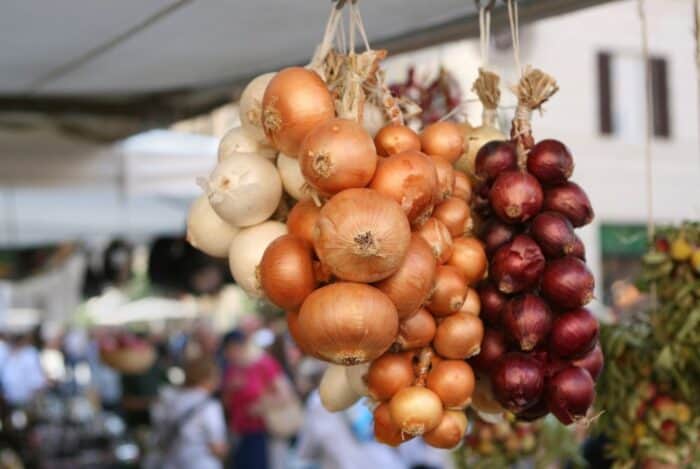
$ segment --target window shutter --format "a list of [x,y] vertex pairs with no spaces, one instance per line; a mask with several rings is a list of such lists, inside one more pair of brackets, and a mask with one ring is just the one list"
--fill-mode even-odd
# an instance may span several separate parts
[[613,133],[612,102],[611,71],[611,54],[606,52],[599,52],[597,56],[598,80],[598,93],[599,123],[599,130],[601,134],[608,135]]

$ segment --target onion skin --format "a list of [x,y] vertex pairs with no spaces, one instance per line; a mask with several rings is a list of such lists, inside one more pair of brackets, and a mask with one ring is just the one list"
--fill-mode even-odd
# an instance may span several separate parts
[[390,123],[382,128],[375,136],[374,141],[377,151],[380,156],[389,156],[409,151],[418,152],[421,150],[421,146],[420,137],[411,129],[404,125],[394,123]]
[[288,312],[285,313],[288,330],[292,338],[298,347],[304,354],[318,358],[320,357],[313,352],[309,346],[305,335],[303,329],[300,328],[298,320],[299,316],[297,312]]
[[412,360],[412,354],[404,352],[405,353],[387,353],[372,362],[367,373],[367,381],[369,397],[376,401],[383,401],[391,399],[400,389],[411,386],[415,379]]
[[316,281],[312,258],[311,247],[302,239],[293,235],[283,235],[275,240],[267,247],[260,263],[260,276],[262,289],[269,300],[282,309],[296,311],[307,297],[316,287]]
[[266,136],[262,127],[262,102],[265,90],[272,79],[277,74],[274,72],[263,74],[251,80],[242,93],[239,102],[239,111],[242,128],[258,142],[269,145],[270,143]]
[[363,363],[358,365],[346,366],[344,367],[349,387],[357,394],[361,396],[368,396],[368,390],[366,381],[366,377],[369,369],[370,363]]
[[594,212],[588,197],[582,188],[573,182],[568,182],[564,184],[549,188],[545,192],[542,206],[544,210],[549,210],[558,212],[567,217],[574,227],[580,227],[588,224],[594,219]]
[[194,201],[189,209],[187,221],[187,241],[194,247],[213,257],[226,258],[228,255],[230,245],[233,239],[238,232],[238,228],[232,226],[228,224],[218,216],[211,206],[206,195],[207,194],[203,194]]
[[450,164],[454,164],[464,152],[464,138],[458,125],[452,122],[446,121],[442,121],[428,125],[424,130],[420,136],[421,147],[424,152],[432,156],[438,156],[447,160]]
[[547,139],[539,142],[529,151],[527,162],[527,170],[533,175],[544,185],[552,185],[564,183],[572,175],[574,168],[574,164],[573,159],[567,147],[561,142],[557,140]]
[[309,246],[313,246],[313,238],[316,222],[320,214],[320,208],[316,206],[312,200],[305,200],[296,203],[290,212],[287,219],[287,226],[289,233],[297,236],[309,244]]
[[508,353],[501,359],[491,375],[491,382],[494,395],[503,407],[515,413],[520,413],[533,406],[537,403],[545,388],[544,370],[541,364],[533,358],[521,353]]
[[432,216],[441,221],[447,228],[453,238],[459,237],[471,233],[473,226],[473,222],[471,216],[471,211],[467,202],[461,199],[454,197],[450,197],[435,208]]
[[579,237],[575,235],[575,239],[571,254],[571,255],[580,259],[584,261],[586,260],[586,253],[585,246]]
[[530,226],[530,235],[539,245],[544,255],[548,258],[556,258],[571,254],[575,246],[576,238],[573,227],[567,218],[556,212],[546,211],[537,215],[533,220]]
[[438,395],[446,409],[455,410],[463,409],[470,403],[475,385],[475,377],[472,368],[466,362],[459,360],[443,360],[436,365],[428,374],[426,386]]
[[297,156],[302,142],[308,133],[317,125],[335,116],[335,108],[333,99],[326,85],[316,72],[300,67],[290,67],[280,71],[272,78],[265,91],[262,102],[262,126],[266,135],[277,149],[290,156]]
[[472,194],[472,187],[468,177],[463,173],[459,171],[455,171],[455,180],[453,192],[453,196],[465,201],[468,202],[471,200]]
[[469,285],[473,285],[483,279],[488,266],[487,258],[482,244],[476,237],[462,237],[454,239],[452,254],[447,262],[448,264],[457,268],[465,278]]
[[397,272],[374,286],[387,295],[395,305],[400,319],[407,318],[418,310],[427,300],[435,283],[436,271],[436,265],[432,250],[426,241],[418,235],[413,232],[407,252]]
[[460,313],[469,314],[479,317],[480,316],[481,306],[479,294],[476,290],[472,288],[468,288],[467,291],[463,306],[459,310]]
[[500,247],[509,242],[520,233],[520,229],[515,225],[510,225],[502,222],[496,218],[492,218],[483,227],[480,238],[483,241],[486,253],[490,256]]
[[503,171],[517,170],[517,154],[515,146],[512,142],[494,140],[487,143],[480,148],[476,155],[474,173],[476,178],[487,183],[492,183]]
[[434,256],[439,264],[443,264],[449,260],[453,252],[453,241],[448,229],[442,222],[434,218],[430,218],[419,228],[417,232],[430,246]]
[[568,256],[548,262],[542,276],[541,293],[550,303],[553,307],[564,310],[576,309],[584,306],[593,299],[594,279],[592,274],[581,260],[572,256]]
[[550,347],[553,353],[564,358],[575,358],[582,357],[592,350],[598,341],[599,331],[599,324],[595,317],[585,308],[581,308],[559,315],[556,319],[553,325],[549,339]]
[[447,317],[438,324],[433,344],[435,351],[443,357],[450,359],[465,359],[473,356],[479,353],[484,332],[483,324],[479,318],[468,314],[457,313]]
[[479,371],[486,373],[491,372],[507,351],[507,346],[505,337],[502,331],[498,329],[485,328],[479,354],[473,357],[469,360],[473,367]]
[[507,138],[501,131],[489,124],[466,130],[465,134],[465,153],[461,156],[456,165],[460,171],[464,171],[470,174],[474,174],[475,161],[478,151],[488,142],[496,140],[501,141]]
[[498,290],[498,288],[488,281],[479,286],[478,290],[481,304],[481,312],[480,316],[488,325],[497,326],[501,325],[501,318],[502,312],[508,302],[508,298]]
[[392,447],[396,447],[405,442],[413,438],[413,437],[402,432],[398,425],[395,424],[391,417],[389,407],[389,403],[381,403],[374,411],[373,415],[374,425],[374,434],[377,441]]
[[517,343],[521,351],[530,351],[545,341],[552,327],[552,314],[546,302],[537,296],[532,294],[525,294],[511,299],[503,310],[502,319],[504,327],[511,341]]
[[399,203],[411,223],[420,224],[432,213],[438,184],[437,174],[434,161],[429,157],[417,151],[407,151],[389,157],[380,159],[375,173],[369,187]]
[[517,414],[517,418],[519,421],[532,422],[544,417],[549,413],[549,408],[547,403],[545,399],[541,398],[535,405]]
[[276,165],[279,172],[280,176],[285,192],[295,199],[300,200],[310,199],[312,192],[303,174],[298,160],[288,156],[281,152],[277,157]]
[[362,397],[354,392],[349,385],[346,375],[345,367],[331,364],[325,371],[319,385],[319,391],[321,402],[324,408],[330,412],[337,412],[342,411],[350,407]]
[[436,448],[445,449],[450,449],[455,447],[460,444],[466,432],[468,421],[466,415],[463,411],[447,410],[443,415],[441,420],[437,427],[429,432],[425,433],[423,436],[424,441],[429,445]]
[[518,293],[532,288],[537,285],[545,269],[545,259],[538,245],[528,235],[517,235],[513,241],[503,246],[497,250],[491,262],[490,275],[500,291],[507,294]]
[[399,390],[391,400],[389,404],[389,409],[391,417],[394,423],[398,425],[402,432],[414,436],[419,436],[437,427],[442,418],[443,412],[443,407],[439,397],[432,391],[426,388],[418,386],[412,386]]
[[502,414],[505,410],[495,398],[492,393],[490,379],[487,374],[480,374],[482,373],[476,375],[476,384],[472,399],[471,408],[480,413],[480,418],[482,413],[493,415]]
[[435,195],[437,203],[440,203],[452,196],[454,190],[455,180],[455,171],[449,161],[444,158],[437,156],[431,156],[435,165],[437,177],[437,189]]
[[409,317],[402,320],[399,325],[399,334],[395,344],[392,347],[395,351],[416,349],[428,346],[432,341],[435,335],[437,326],[435,319],[431,313],[426,308],[421,308]]
[[604,356],[600,344],[596,344],[592,350],[588,354],[581,358],[572,362],[572,365],[582,368],[589,372],[594,381],[598,379],[604,367]]
[[321,210],[314,235],[314,247],[319,258],[339,279],[361,282],[374,282],[382,280],[397,272],[401,265],[408,249],[411,237],[410,225],[400,206],[393,200],[370,189],[349,189],[335,195],[325,204]]
[[435,286],[431,296],[427,305],[428,309],[436,316],[448,316],[459,311],[463,305],[465,300],[468,288],[467,284],[461,273],[457,268],[446,265],[438,266],[435,275]]
[[391,300],[376,288],[364,284],[345,282],[339,282],[322,287],[311,293],[304,302],[299,312],[298,323],[308,347],[325,361],[348,366],[366,362],[378,358],[391,346],[398,332],[398,316]]
[[309,184],[322,194],[331,195],[346,189],[364,187],[371,181],[377,166],[377,159],[376,150],[372,139],[360,124],[352,120],[335,118],[325,121],[317,125],[307,134],[301,146],[298,157],[302,173]]
[[585,369],[573,366],[565,369],[559,372],[552,377],[547,387],[547,402],[550,410],[564,425],[568,425],[585,417],[586,413],[593,403],[595,396],[594,382],[589,373]]
[[540,212],[543,204],[543,191],[538,181],[532,176],[527,173],[519,171],[507,171],[501,173],[494,182],[489,192],[489,199],[492,209],[501,220],[507,223],[521,223],[527,221]]

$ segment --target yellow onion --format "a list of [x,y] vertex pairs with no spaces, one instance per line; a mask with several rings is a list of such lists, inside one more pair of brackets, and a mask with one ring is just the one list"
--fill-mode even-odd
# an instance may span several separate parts
[[492,394],[490,381],[487,375],[477,374],[476,377],[476,383],[474,391],[472,395],[471,407],[478,412],[480,416],[484,415],[493,417],[492,419],[486,420],[491,422],[500,421],[505,410],[498,402]]
[[502,132],[494,127],[486,125],[483,125],[467,131],[465,135],[465,151],[456,164],[457,169],[473,176],[474,165],[477,153],[482,146],[490,141],[507,139],[506,135]]
[[335,111],[333,99],[326,85],[316,72],[300,67],[291,67],[282,70],[273,77],[266,88],[262,102],[262,126],[266,135],[277,149],[290,156],[297,156],[302,142],[308,133],[318,124],[334,117]]
[[476,290],[472,288],[468,288],[466,296],[463,304],[459,311],[460,313],[471,314],[478,317],[481,311],[481,300],[479,294]]
[[436,202],[440,203],[452,196],[454,190],[455,180],[455,172],[450,162],[444,158],[437,156],[431,156],[435,165],[437,176],[437,190],[435,194]]
[[275,72],[269,72],[261,75],[253,79],[246,87],[241,95],[239,102],[239,113],[242,127],[255,141],[269,145],[270,143],[265,134],[262,124],[262,102],[265,91],[269,83],[277,73]]
[[304,332],[299,325],[299,314],[296,312],[291,312],[287,311],[285,315],[288,330],[297,347],[305,354],[319,358],[310,348]]
[[462,360],[443,360],[432,368],[428,375],[426,386],[439,396],[446,409],[463,409],[470,403],[475,385],[475,378],[471,366]]
[[386,353],[371,363],[367,375],[367,383],[369,396],[376,401],[384,401],[390,399],[401,389],[412,385],[415,379],[412,360],[413,354],[406,352],[399,353]]
[[456,313],[447,317],[439,323],[433,343],[436,352],[443,357],[453,359],[465,359],[470,357],[479,353],[482,339],[484,334],[483,324],[479,318],[470,314]]
[[249,295],[255,297],[262,297],[263,293],[259,271],[259,266],[265,251],[269,244],[279,237],[287,233],[287,229],[284,224],[274,221],[268,221],[261,224],[241,229],[232,240],[229,252],[229,264],[233,278],[239,286]]
[[390,446],[395,447],[413,438],[413,436],[409,435],[402,431],[400,427],[392,420],[388,403],[381,403],[374,411],[373,415],[374,425],[374,433],[375,439],[379,442]]
[[453,238],[455,238],[469,234],[473,228],[473,221],[471,217],[471,211],[467,202],[456,197],[450,197],[437,206],[433,212],[433,217],[441,221],[447,228]]
[[231,226],[224,221],[215,213],[210,204],[206,195],[203,194],[194,201],[189,210],[187,221],[187,241],[194,247],[202,251],[211,256],[223,258],[227,257],[230,245],[234,237],[238,233],[238,228]]
[[458,124],[447,121],[440,121],[427,126],[420,136],[422,151],[432,156],[438,156],[447,160],[450,164],[454,164],[464,152],[464,137]]
[[298,321],[309,347],[324,360],[337,364],[352,365],[369,361],[377,358],[391,346],[398,332],[398,316],[391,300],[379,290],[365,284],[346,282],[339,282],[319,288],[306,298],[300,310]]
[[445,265],[437,266],[435,278],[435,285],[427,306],[428,309],[436,316],[448,316],[459,311],[463,304],[467,293],[468,287],[466,282],[459,270],[454,267]]
[[405,125],[394,123],[390,123],[381,129],[376,135],[374,139],[378,154],[382,156],[389,156],[406,152],[419,152],[421,148],[421,144],[419,136],[411,129]]
[[460,171],[455,171],[455,181],[454,185],[453,196],[463,200],[467,202],[470,202],[472,195],[472,187],[468,177],[464,173]]
[[443,412],[443,405],[438,396],[433,391],[421,386],[410,386],[400,390],[394,395],[389,404],[389,409],[391,417],[394,423],[398,425],[402,432],[414,436],[422,435],[438,426],[442,418]]
[[349,384],[346,374],[345,367],[340,365],[330,364],[323,375],[319,385],[319,394],[323,407],[330,412],[337,412],[342,411],[350,407],[362,397],[353,391]]
[[388,196],[400,204],[410,222],[419,225],[432,213],[437,187],[437,174],[433,160],[419,151],[407,151],[380,159],[377,169],[369,187],[384,195]]
[[464,411],[449,410],[445,411],[441,420],[437,427],[429,432],[425,433],[423,436],[424,441],[429,445],[436,448],[445,449],[451,449],[459,445],[462,441],[467,429],[468,421]]
[[399,325],[399,335],[394,345],[393,349],[398,350],[408,350],[422,348],[430,344],[435,336],[436,328],[436,321],[432,314],[425,308],[421,308],[409,317],[402,320]]
[[417,311],[426,301],[433,287],[436,269],[436,263],[431,248],[423,238],[413,232],[407,252],[402,263],[397,272],[375,285],[380,290],[386,294],[395,304],[400,319],[406,318]]
[[260,276],[262,288],[266,296],[272,303],[285,310],[298,310],[304,300],[316,288],[316,281],[310,245],[301,238],[294,235],[288,234],[278,238],[267,247],[260,263]]
[[361,282],[375,282],[386,278],[398,271],[408,250],[411,236],[409,223],[401,207],[393,200],[370,189],[348,189],[333,196],[321,209],[314,236],[314,247],[319,258],[339,279]]
[[344,367],[350,388],[356,393],[362,396],[368,396],[367,379],[367,374],[369,369],[370,363],[363,363]]
[[457,268],[466,279],[468,284],[472,285],[480,281],[484,277],[488,264],[485,252],[482,244],[477,238],[471,237],[454,238],[452,255],[446,263]]
[[320,208],[316,206],[314,202],[310,199],[301,201],[294,205],[287,218],[287,226],[290,233],[299,237],[307,242],[311,247],[313,244],[313,238],[316,222],[320,214]]
[[430,246],[434,256],[438,263],[443,264],[452,256],[453,246],[453,240],[447,228],[442,222],[434,218],[430,218],[419,228],[417,232]]
[[357,122],[346,119],[329,119],[317,125],[308,133],[301,146],[298,158],[302,173],[308,183],[322,194],[331,195],[346,189],[364,187],[370,182],[377,166],[377,159],[376,150],[372,139],[369,135]]

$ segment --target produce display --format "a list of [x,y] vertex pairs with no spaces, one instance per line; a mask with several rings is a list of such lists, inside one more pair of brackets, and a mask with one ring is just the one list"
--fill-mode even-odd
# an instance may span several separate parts
[[153,346],[149,342],[126,330],[107,333],[100,338],[98,343],[101,361],[110,367],[123,373],[130,374],[136,374],[141,373],[147,370],[152,366],[156,359],[156,352]]

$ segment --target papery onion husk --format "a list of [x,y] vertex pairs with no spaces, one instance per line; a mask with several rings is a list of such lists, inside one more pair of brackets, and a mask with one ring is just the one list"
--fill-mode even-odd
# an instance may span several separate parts
[[569,311],[558,316],[554,322],[549,339],[549,344],[552,351],[557,355],[564,358],[573,358],[582,357],[592,350],[598,341],[599,329],[599,324],[595,317],[586,308],[580,308],[575,310]]
[[440,422],[436,428],[424,434],[423,439],[429,445],[436,448],[445,449],[450,449],[459,445],[462,441],[467,429],[468,421],[464,411],[448,410],[444,412]]
[[274,304],[285,310],[297,311],[305,299],[316,288],[316,281],[312,258],[311,246],[298,236],[288,234],[278,238],[268,246],[261,260],[259,269],[261,285],[266,297]]
[[507,224],[495,218],[491,218],[482,228],[480,238],[483,241],[485,250],[488,255],[492,255],[498,248],[512,240],[517,235],[521,232],[520,226]]
[[573,361],[572,365],[580,367],[589,372],[594,381],[598,379],[604,367],[604,356],[600,344],[596,344],[592,350],[582,358]]
[[440,203],[452,196],[454,190],[455,180],[455,171],[449,161],[444,158],[437,156],[431,156],[435,165],[437,177],[437,187],[435,195],[436,199],[436,203]]
[[492,183],[503,171],[517,170],[517,155],[514,143],[507,141],[499,141],[497,140],[488,142],[480,148],[476,155],[474,171],[476,178],[487,183]]
[[545,342],[552,327],[552,314],[546,302],[539,297],[528,293],[514,298],[509,301],[503,311],[502,316],[502,322],[505,330],[510,340],[518,344],[521,351],[531,351],[537,346]]
[[418,386],[411,386],[399,390],[390,401],[389,406],[391,418],[399,427],[403,433],[414,436],[419,436],[437,427],[442,418],[443,412],[443,407],[439,397],[432,391],[424,387]]
[[430,344],[435,336],[437,325],[434,317],[426,308],[421,308],[409,317],[402,320],[399,325],[399,334],[392,349],[395,350],[406,350],[422,348]]
[[339,282],[319,288],[306,298],[299,312],[298,325],[303,331],[308,347],[325,360],[336,364],[353,365],[376,359],[390,347],[398,333],[398,316],[391,300],[379,290],[365,284],[346,282]]
[[372,139],[362,126],[353,120],[336,118],[327,120],[317,125],[305,136],[299,152],[298,158],[302,172],[307,182],[315,189],[324,195],[331,195],[346,189],[364,187],[371,181],[377,166],[377,159],[376,150]]
[[410,225],[401,207],[393,200],[370,189],[349,189],[335,195],[322,207],[314,236],[314,247],[319,258],[339,279],[361,282],[375,282],[386,278],[398,271],[408,250],[411,236]]
[[389,403],[381,403],[374,411],[373,415],[374,427],[374,435],[376,440],[381,443],[394,447],[395,447],[415,437],[402,431],[400,427],[392,420],[389,408]]
[[290,156],[297,156],[302,142],[308,133],[317,125],[335,116],[335,107],[333,99],[326,85],[316,72],[302,67],[292,67],[281,70],[273,77],[266,88],[262,102],[262,126],[266,135],[277,149]]
[[382,128],[374,137],[374,141],[378,154],[385,157],[409,151],[414,152],[420,152],[421,148],[420,137],[411,129],[405,125],[394,123],[390,123]]
[[442,265],[437,267],[435,274],[435,285],[431,295],[427,304],[427,308],[436,316],[448,316],[459,311],[464,303],[468,288],[467,284],[462,274],[457,268],[446,265]]
[[469,285],[473,285],[482,280],[486,272],[488,265],[487,258],[482,244],[476,237],[460,237],[453,240],[453,252],[447,262],[448,264],[457,268],[465,278]]
[[465,408],[470,402],[475,386],[475,379],[473,371],[470,365],[461,360],[443,360],[436,365],[429,373],[427,379],[426,386],[438,395],[446,409],[456,410]]
[[471,357],[469,361],[475,369],[485,373],[492,371],[500,359],[504,356],[507,351],[507,346],[505,336],[501,330],[487,327],[484,331],[479,354]]
[[501,325],[501,314],[509,298],[502,293],[491,282],[483,282],[478,288],[481,307],[481,312],[480,316],[488,325],[497,326]]
[[582,188],[573,182],[567,182],[567,183],[549,188],[545,191],[542,206],[543,210],[550,210],[558,212],[567,217],[574,227],[580,227],[586,225],[592,221],[594,217],[594,213],[590,201]]
[[309,199],[296,203],[288,215],[287,220],[287,226],[290,234],[296,235],[305,241],[311,246],[313,246],[313,238],[317,219],[320,215],[320,207],[317,207],[313,201]]
[[466,201],[455,197],[450,197],[437,206],[433,212],[433,217],[441,221],[447,228],[453,238],[470,234],[473,228],[473,221],[471,217],[471,211]]
[[434,256],[439,264],[444,264],[451,256],[453,252],[453,240],[447,228],[442,222],[434,218],[430,218],[416,231],[430,246]]
[[468,288],[466,296],[463,304],[459,311],[460,313],[471,314],[475,316],[480,316],[481,306],[479,294],[476,290],[472,288]]
[[512,412],[519,413],[533,406],[537,403],[545,388],[544,370],[541,364],[533,358],[521,353],[507,353],[499,362],[491,374],[491,382],[494,395],[501,405]]
[[521,292],[533,288],[538,284],[545,268],[545,259],[538,245],[528,235],[518,235],[510,242],[497,250],[491,262],[490,271],[490,277],[501,292],[508,294]]
[[495,417],[492,419],[487,421],[491,422],[500,420],[499,415],[506,411],[495,398],[491,389],[491,383],[488,374],[482,373],[478,373],[475,375],[476,381],[475,389],[472,397],[471,408],[478,412],[480,417],[485,420],[483,414]]
[[489,190],[489,200],[492,209],[501,220],[507,223],[521,223],[527,221],[541,211],[543,202],[543,191],[538,181],[532,176],[525,172],[519,171],[508,171],[500,173]]
[[532,174],[544,185],[551,185],[564,183],[573,174],[574,164],[573,159],[567,147],[561,141],[550,139],[539,141],[530,151],[527,160],[527,170]]
[[388,352],[381,356],[372,362],[369,368],[367,375],[368,396],[377,401],[384,401],[390,399],[401,389],[412,385],[415,379],[412,360],[413,355],[409,352],[392,353]]
[[541,291],[542,295],[550,302],[553,307],[566,310],[582,307],[593,299],[594,279],[592,274],[581,260],[572,256],[568,256],[548,262],[542,276]]
[[470,202],[472,195],[472,186],[470,181],[468,177],[463,173],[459,171],[455,171],[455,180],[453,192],[453,196],[463,200],[467,202]]
[[588,410],[591,406],[595,398],[595,384],[589,373],[585,370],[575,366],[571,366],[555,374],[548,383],[546,396],[549,409],[559,420],[562,424],[567,425],[584,418]]
[[436,352],[443,357],[451,359],[465,359],[473,356],[479,353],[482,339],[484,334],[483,324],[479,318],[469,314],[456,313],[443,319],[438,325],[433,343]]
[[324,372],[319,385],[319,394],[323,407],[330,412],[337,412],[342,411],[350,407],[362,397],[350,388],[346,374],[345,367],[339,365],[331,364]]
[[430,247],[425,240],[416,233],[412,233],[408,250],[401,265],[396,273],[375,285],[380,290],[386,294],[395,304],[400,319],[406,318],[417,311],[427,300],[435,284],[436,268],[436,262]]
[[457,124],[447,121],[440,121],[429,125],[424,129],[420,136],[421,146],[423,152],[432,156],[438,156],[447,160],[450,164],[454,164],[464,152],[464,138],[462,132]]
[[429,217],[433,210],[438,181],[437,174],[434,161],[429,157],[417,151],[407,151],[380,159],[374,176],[369,187],[399,203],[411,223],[419,225]]
[[530,224],[530,235],[539,245],[544,255],[548,258],[556,258],[571,254],[575,246],[576,238],[573,227],[567,218],[557,212],[545,211],[537,215]]

